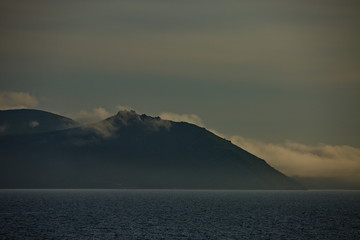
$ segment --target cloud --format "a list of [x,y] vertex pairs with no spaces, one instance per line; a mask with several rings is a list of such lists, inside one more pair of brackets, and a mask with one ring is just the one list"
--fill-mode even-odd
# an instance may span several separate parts
[[[251,1],[232,1],[225,5],[218,1],[207,1],[206,7],[202,1],[178,1],[170,3],[166,1],[129,1],[111,1],[106,4],[95,1],[89,1],[89,9],[84,9],[79,1],[71,1],[75,4],[49,2],[41,4],[41,9],[30,1],[26,4],[21,0],[21,9],[17,0],[1,2],[0,9],[6,31],[2,36],[1,50],[6,54],[20,56],[23,61],[9,61],[3,62],[13,71],[28,69],[37,72],[45,66],[62,66],[64,70],[73,66],[82,67],[104,71],[142,73],[146,75],[153,74],[165,76],[192,76],[224,81],[230,81],[234,78],[251,81],[296,81],[300,79],[304,81],[352,81],[357,79],[357,59],[349,49],[358,50],[359,35],[357,30],[359,19],[356,4],[346,4],[340,7],[335,1],[310,1],[287,4],[283,1],[255,3]],[[343,78],[336,76],[347,73],[354,76]],[[66,16],[59,9],[68,10]],[[143,64],[140,70],[138,66],[139,60]],[[298,76],[299,72],[309,77]]]
[[290,176],[303,177],[329,178],[340,179],[350,182],[355,182],[360,183],[360,149],[345,145],[341,146],[322,144],[313,145],[313,146],[299,143],[292,141],[285,141],[284,143],[278,144],[268,143],[260,141],[248,139],[240,136],[233,136],[230,139],[234,144],[259,157],[264,159],[273,167]]
[[171,127],[171,122],[167,120],[164,120],[158,117],[152,118],[154,117],[144,116],[146,117],[142,119],[144,126],[146,126],[146,129],[150,131],[158,131],[162,129],[169,130]]
[[34,128],[38,126],[39,126],[39,122],[37,121],[31,121],[30,123],[29,121],[29,126],[32,128]]
[[176,122],[186,122],[194,124],[199,126],[204,127],[204,124],[200,117],[195,114],[179,114],[168,112],[164,112],[159,115],[161,119],[168,120]]
[[103,121],[93,124],[86,125],[84,128],[85,129],[92,131],[104,138],[111,137],[118,129],[118,127],[111,121]]
[[0,92],[0,109],[4,110],[7,109],[14,109],[29,108],[33,108],[37,106],[38,106],[39,102],[36,98],[32,96],[28,93],[20,92]]
[[134,125],[141,125],[147,129],[148,130],[153,131],[157,131],[161,128],[167,129],[167,130],[171,127],[171,123],[158,117],[154,117],[148,116],[144,114],[140,115],[138,114],[133,110],[122,110],[124,111],[119,111],[113,118],[109,119],[110,122],[120,128],[124,126],[124,127]]
[[[186,122],[194,124],[201,127],[206,127],[203,121],[198,115],[194,114],[179,114],[168,112],[163,112],[165,113],[161,113],[159,116],[161,119],[168,120],[176,122]],[[227,139],[227,137],[223,134],[214,129],[206,129],[209,131],[218,136],[222,138]]]
[[6,125],[0,125],[0,133],[5,132],[7,130],[8,126]]
[[133,109],[127,106],[119,105],[118,105],[114,108],[118,111],[130,111]]
[[207,130],[216,135],[222,138],[227,139],[227,137],[223,134],[217,131],[218,130],[211,129],[207,129]]
[[[119,129],[133,125],[140,126],[144,128],[149,131],[158,131],[161,129],[170,129],[171,125],[171,121],[164,120],[158,117],[154,117],[148,116],[144,114],[140,115],[133,110],[127,110],[130,108],[118,105],[120,106],[115,107],[120,111],[115,115],[110,117],[110,114],[103,108],[99,108],[95,109],[91,112],[81,111],[82,122],[84,123],[84,120],[104,120],[93,123],[89,123],[89,121],[85,122],[82,127],[83,128],[94,132],[100,136],[105,138],[113,136]],[[108,118],[105,120],[103,119]]]
[[[163,112],[165,113],[161,113],[159,116],[161,119],[168,120],[176,122],[186,122],[194,124],[201,127],[206,127],[203,121],[198,115],[194,114],[179,114],[168,112]],[[223,134],[214,129],[206,129],[209,131],[218,136],[222,138],[227,139],[227,137]]]
[[82,110],[77,113],[73,114],[70,114],[70,117],[79,122],[83,124],[85,124],[100,121],[111,116],[111,115],[105,108],[99,107],[98,108],[94,108],[94,109],[90,111]]

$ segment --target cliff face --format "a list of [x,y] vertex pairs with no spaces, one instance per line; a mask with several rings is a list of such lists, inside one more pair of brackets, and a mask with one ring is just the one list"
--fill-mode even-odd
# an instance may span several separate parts
[[16,135],[12,134],[0,137],[0,188],[148,188],[211,189],[302,189],[300,185],[270,166],[264,161],[227,141],[198,126],[183,122],[173,122],[138,114],[132,111],[122,111],[116,115],[95,124],[79,127],[28,134]]

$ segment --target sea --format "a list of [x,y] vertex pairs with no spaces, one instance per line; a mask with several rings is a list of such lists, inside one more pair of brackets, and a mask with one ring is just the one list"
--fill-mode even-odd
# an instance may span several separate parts
[[360,240],[360,191],[255,191],[221,190],[58,190],[0,190],[0,239],[134,239],[148,240],[157,239],[253,239],[299,240],[320,239],[333,240]]

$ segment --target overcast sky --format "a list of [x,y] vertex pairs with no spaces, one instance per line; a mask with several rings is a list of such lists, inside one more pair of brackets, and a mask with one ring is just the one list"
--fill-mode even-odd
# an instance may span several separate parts
[[186,1],[151,0],[125,1],[82,1],[2,0],[0,4],[0,72],[2,99],[9,97],[10,92],[27,94],[35,99],[37,108],[68,115],[101,107],[111,113],[115,113],[118,105],[127,106],[141,113],[156,115],[166,112],[181,114],[196,114],[206,126],[229,136],[237,135],[266,142],[277,143],[289,140],[307,144],[327,144],[360,147],[360,13],[360,4],[356,1],[345,0],[263,1]]

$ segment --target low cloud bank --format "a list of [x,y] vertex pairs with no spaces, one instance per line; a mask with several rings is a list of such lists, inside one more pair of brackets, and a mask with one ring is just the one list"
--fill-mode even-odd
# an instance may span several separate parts
[[12,109],[33,108],[37,107],[39,103],[39,102],[35,97],[30,95],[29,93],[19,92],[0,92],[0,110]]
[[290,176],[313,178],[331,178],[360,184],[360,149],[345,145],[339,146],[323,144],[311,145],[307,145],[291,141],[286,141],[283,143],[278,144],[268,143],[260,141],[248,139],[240,136],[234,136],[230,138],[233,143],[259,157],[264,159],[272,166]]

